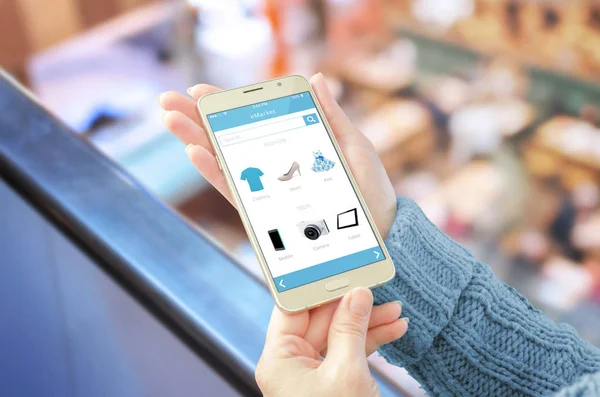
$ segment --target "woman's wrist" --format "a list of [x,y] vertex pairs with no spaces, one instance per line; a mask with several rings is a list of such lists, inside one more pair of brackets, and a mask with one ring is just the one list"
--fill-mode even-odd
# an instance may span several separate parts
[[386,241],[386,246],[396,269],[396,276],[387,284],[374,290],[375,300],[378,304],[394,300],[403,301],[403,314],[410,319],[410,329],[402,339],[382,348],[384,352],[400,353],[402,357],[395,357],[405,363],[417,362],[424,351],[429,348],[440,331],[450,320],[458,301],[460,295],[471,279],[475,262],[474,257],[464,248],[449,238],[429,221],[415,202],[405,198],[398,198],[396,216]]
[[378,224],[378,229],[382,238],[386,241],[389,236],[395,221],[397,214],[397,210],[398,206],[396,201],[386,212],[385,222],[380,227]]

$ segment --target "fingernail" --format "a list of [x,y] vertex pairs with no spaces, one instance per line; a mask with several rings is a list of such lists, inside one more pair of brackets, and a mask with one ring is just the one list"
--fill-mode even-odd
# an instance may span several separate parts
[[362,317],[366,316],[369,312],[371,308],[372,304],[372,294],[368,289],[364,288],[357,288],[351,292],[349,306],[350,311],[357,315]]
[[186,91],[188,95],[192,96],[192,93],[193,87],[188,87]]
[[163,93],[162,93],[158,95],[157,100],[160,106],[162,103],[161,98],[162,100]]
[[403,305],[401,301],[399,300],[395,300],[397,301],[392,301],[395,303],[399,305],[401,310],[402,310]]
[[325,88],[328,90],[328,86],[327,86],[325,77],[320,71],[318,74],[319,76],[320,84]]
[[323,73],[319,73],[319,74],[321,78],[321,82],[326,91],[331,95],[331,92],[329,87],[327,83],[327,80]]
[[190,143],[191,144],[189,144],[185,147],[185,151],[188,155],[189,153],[189,151],[194,145]]
[[401,320],[405,321],[407,325],[408,325],[410,321],[408,317],[405,317],[401,319]]

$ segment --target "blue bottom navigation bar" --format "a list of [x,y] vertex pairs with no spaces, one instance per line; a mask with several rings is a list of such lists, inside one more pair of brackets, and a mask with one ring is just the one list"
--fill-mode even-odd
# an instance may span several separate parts
[[362,251],[332,260],[274,278],[275,283],[279,292],[285,291],[316,281],[345,272],[383,260],[385,257],[380,247],[376,246]]

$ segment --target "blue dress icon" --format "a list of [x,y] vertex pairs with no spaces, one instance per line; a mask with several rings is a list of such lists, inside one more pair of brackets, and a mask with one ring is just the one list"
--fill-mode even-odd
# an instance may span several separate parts
[[312,170],[315,172],[322,172],[327,171],[334,167],[335,163],[335,162],[325,158],[320,150],[318,150],[313,152],[313,156],[315,157],[315,162],[313,163]]
[[260,177],[264,175],[260,169],[252,167],[249,167],[244,170],[241,175],[241,180],[244,180],[248,182],[251,192],[255,192],[260,191],[264,189],[263,185],[260,179]]

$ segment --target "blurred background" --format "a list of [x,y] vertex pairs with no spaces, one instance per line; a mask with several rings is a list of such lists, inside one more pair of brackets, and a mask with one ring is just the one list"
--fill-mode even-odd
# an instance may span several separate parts
[[[159,2],[140,0],[0,0],[0,65],[33,91],[50,111],[87,141],[123,167],[162,200],[205,232],[243,267],[261,278],[260,270],[237,213],[189,164],[182,145],[163,128],[157,98],[162,91],[184,89],[200,81],[227,88],[294,73],[306,76],[323,71],[331,89],[353,121],[373,142],[399,195],[414,198],[441,229],[470,248],[502,278],[555,320],[569,322],[590,342],[600,347],[600,77],[600,1],[569,0],[198,0]],[[422,395],[416,384],[403,371],[389,367],[380,359],[372,356],[373,364],[408,395]]]

